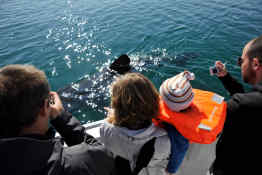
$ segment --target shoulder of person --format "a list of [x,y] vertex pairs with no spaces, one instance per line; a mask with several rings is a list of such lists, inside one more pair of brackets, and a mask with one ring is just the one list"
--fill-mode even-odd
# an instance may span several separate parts
[[253,91],[249,92],[243,93],[238,93],[234,94],[228,102],[228,103],[233,102],[237,103],[241,106],[243,106],[255,104],[262,103],[262,93],[257,91]]
[[[252,92],[242,93],[237,93],[232,96],[227,102],[227,118],[232,118],[233,115],[234,116],[239,116],[255,114],[262,108],[262,95],[260,92],[256,91],[250,91]],[[236,117],[233,117],[234,118]],[[240,117],[237,117],[238,118]]]
[[65,168],[66,174],[91,174],[89,175],[96,174],[106,174],[110,174],[114,166],[114,161],[112,153],[111,153],[105,149],[104,145],[100,144],[89,144],[82,142],[84,143],[66,148],[65,148],[63,156],[64,160],[63,164]]
[[155,143],[154,148],[155,146],[155,152],[154,157],[169,157],[169,156],[171,152],[171,143],[169,138],[168,135],[165,135],[157,137]]

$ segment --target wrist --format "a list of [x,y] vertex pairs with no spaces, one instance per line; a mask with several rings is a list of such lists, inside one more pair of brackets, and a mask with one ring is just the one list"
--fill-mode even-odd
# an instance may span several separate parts
[[61,116],[65,111],[63,108],[57,111],[53,111],[50,115],[50,119],[53,120]]
[[222,71],[224,72],[219,72],[217,75],[217,77],[221,78],[227,76],[228,72],[226,71]]

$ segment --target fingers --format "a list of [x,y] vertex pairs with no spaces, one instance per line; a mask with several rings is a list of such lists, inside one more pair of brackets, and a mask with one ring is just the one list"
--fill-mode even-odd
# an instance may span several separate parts
[[113,115],[114,111],[112,108],[108,107],[104,107],[104,109],[108,112],[108,116],[109,116]]
[[50,95],[52,99],[51,103],[50,104],[51,111],[50,112],[50,118],[53,119],[54,119],[60,115],[64,109],[62,102],[58,94],[57,93],[57,92],[52,91],[51,90]]
[[104,109],[108,111],[109,109],[110,111],[110,107],[104,107]]
[[216,74],[217,77],[223,77],[227,75],[227,71],[225,65],[226,64],[224,64],[220,61],[216,61],[215,63],[215,67],[219,70],[218,71]]
[[224,64],[220,61],[216,61],[215,63],[215,67],[223,69],[225,68]]

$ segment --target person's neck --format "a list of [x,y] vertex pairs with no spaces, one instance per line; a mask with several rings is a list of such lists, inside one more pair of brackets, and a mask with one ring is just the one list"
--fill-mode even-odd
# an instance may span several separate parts
[[38,118],[32,125],[24,127],[21,131],[19,135],[30,135],[32,134],[43,135],[47,132],[48,128],[48,121],[41,120],[41,118]]
[[39,135],[43,135],[47,132],[45,130],[33,127],[26,127],[22,129],[19,135],[21,136],[24,135],[36,135],[34,134]]

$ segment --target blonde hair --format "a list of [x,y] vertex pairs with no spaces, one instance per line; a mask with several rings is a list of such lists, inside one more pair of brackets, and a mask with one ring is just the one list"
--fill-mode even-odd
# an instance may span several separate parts
[[139,73],[127,73],[119,78],[113,83],[112,87],[111,106],[113,109],[113,113],[108,117],[108,121],[113,124],[119,126],[134,130],[144,128],[150,126],[152,122],[152,118],[158,117],[159,109],[159,95],[157,90],[154,86],[151,81],[141,74]]

